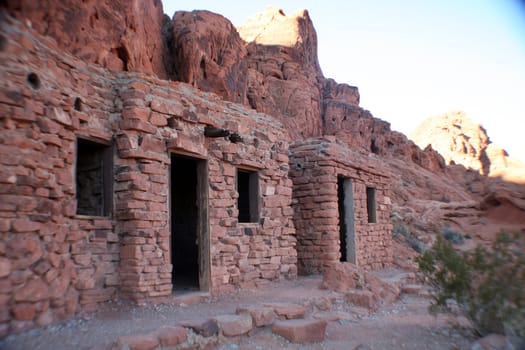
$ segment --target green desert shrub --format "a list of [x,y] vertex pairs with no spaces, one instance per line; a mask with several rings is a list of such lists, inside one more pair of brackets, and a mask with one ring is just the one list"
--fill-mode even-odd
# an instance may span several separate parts
[[455,250],[450,242],[439,238],[434,245],[417,259],[419,268],[425,278],[434,288],[433,299],[430,309],[433,313],[439,312],[465,316],[471,321],[477,332],[481,335],[492,333],[498,333],[525,338],[525,256],[523,250],[523,239],[517,234],[513,235],[501,232],[490,249],[479,245],[474,250],[467,252],[459,252]]
[[454,244],[463,244],[465,239],[464,239],[463,235],[459,232],[454,230],[447,225],[446,224],[443,228],[442,235],[447,241],[449,241]]

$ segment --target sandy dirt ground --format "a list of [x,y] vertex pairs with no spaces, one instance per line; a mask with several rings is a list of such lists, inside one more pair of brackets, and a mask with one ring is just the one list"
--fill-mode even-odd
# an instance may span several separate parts
[[8,336],[0,341],[0,349],[19,350],[58,349],[108,349],[119,336],[142,334],[155,330],[164,325],[176,325],[184,321],[201,322],[218,315],[234,314],[238,306],[260,305],[269,302],[297,303],[306,307],[308,318],[319,318],[328,320],[325,340],[319,343],[307,344],[294,344],[279,336],[272,333],[270,327],[253,329],[248,335],[228,338],[222,336],[209,339],[206,348],[213,349],[358,349],[469,349],[472,340],[465,331],[454,326],[447,319],[430,315],[427,310],[430,301],[428,297],[404,294],[393,304],[383,307],[373,313],[345,302],[341,294],[319,288],[321,276],[314,276],[276,283],[270,283],[255,290],[246,290],[215,297],[200,293],[174,297],[170,303],[141,306],[126,302],[114,302],[105,304],[93,313],[84,313],[66,322],[37,329],[21,334]]

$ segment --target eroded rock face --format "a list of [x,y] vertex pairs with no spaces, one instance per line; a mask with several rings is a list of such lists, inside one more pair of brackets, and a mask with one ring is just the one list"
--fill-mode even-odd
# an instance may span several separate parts
[[290,16],[285,15],[283,11],[274,7],[268,7],[264,13],[260,13],[249,19],[238,29],[241,36],[247,43],[249,76],[247,96],[250,104],[253,108],[272,115],[280,119],[289,129],[293,137],[300,138],[322,135],[321,110],[324,81],[317,57],[317,36],[307,10],[302,10]]
[[500,177],[512,182],[518,182],[523,181],[523,174],[525,174],[525,164],[509,157],[506,151],[491,142],[486,130],[480,125],[472,120],[462,111],[452,111],[426,119],[420,126],[409,135],[419,147],[426,147],[430,145],[442,155],[448,165],[453,164],[459,164],[491,177]]
[[242,40],[231,22],[222,16],[208,11],[200,11],[186,12],[175,12],[172,23],[172,37],[170,41],[170,49],[174,64],[175,79],[188,83],[205,91],[214,92],[226,100],[246,104],[246,82],[247,78],[246,51]]
[[32,27],[41,34],[54,38],[59,48],[66,50],[88,63],[96,63],[113,70],[136,71],[156,75],[160,78],[167,79],[165,64],[167,50],[162,33],[164,17],[161,0],[117,0],[109,1],[103,0],[83,1],[65,0],[61,1],[51,0],[34,1],[30,0],[7,0],[4,5],[10,14],[21,20],[29,21]]
[[488,175],[490,168],[490,161],[486,151],[490,141],[483,127],[469,119],[463,111],[453,111],[448,113],[429,118],[422,122],[417,129],[408,136],[422,148],[424,148],[430,145],[442,155],[448,164],[454,163],[464,165],[465,167],[480,171],[483,174]]
[[207,11],[177,12],[172,21],[172,37],[168,40],[174,63],[175,79],[189,83],[203,90],[216,93],[224,99],[248,105],[260,112],[271,115],[284,123],[293,140],[323,135],[334,135],[354,149],[383,156],[396,156],[415,163],[432,171],[443,171],[444,162],[440,156],[430,148],[423,151],[401,134],[390,130],[390,123],[373,117],[371,113],[359,106],[360,95],[357,88],[328,79],[323,76],[317,57],[317,36],[312,22],[307,11],[303,10],[291,15],[285,15],[278,7],[268,7],[265,12],[253,16],[237,29],[224,17]]

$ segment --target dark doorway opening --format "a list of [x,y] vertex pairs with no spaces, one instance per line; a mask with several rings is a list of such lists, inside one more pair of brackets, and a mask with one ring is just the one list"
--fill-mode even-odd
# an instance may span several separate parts
[[207,290],[208,286],[207,282],[208,270],[208,258],[209,250],[207,246],[207,193],[206,189],[207,181],[206,161],[177,155],[171,155],[171,262],[173,267],[172,274],[173,291]]
[[352,183],[350,179],[339,176],[337,185],[338,197],[339,222],[340,236],[340,261],[347,262],[356,263],[355,250],[354,212],[354,200]]

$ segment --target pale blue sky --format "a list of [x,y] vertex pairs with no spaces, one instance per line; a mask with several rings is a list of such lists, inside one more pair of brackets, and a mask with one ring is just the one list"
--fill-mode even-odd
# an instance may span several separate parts
[[510,155],[525,161],[525,5],[520,0],[354,0],[340,1],[330,0],[318,1],[308,0],[228,1],[207,1],[195,0],[183,4],[174,0],[163,0],[164,10],[170,17],[178,10],[206,9],[221,14],[237,25],[270,5],[280,6],[287,15],[304,8],[308,10],[318,34],[319,61],[325,76],[359,87],[362,107],[371,111],[374,116],[390,122],[392,129],[407,133],[416,128],[423,119],[455,109],[464,110],[469,117],[486,128],[492,141],[508,151]]

